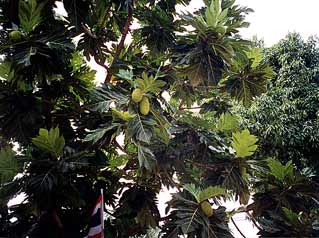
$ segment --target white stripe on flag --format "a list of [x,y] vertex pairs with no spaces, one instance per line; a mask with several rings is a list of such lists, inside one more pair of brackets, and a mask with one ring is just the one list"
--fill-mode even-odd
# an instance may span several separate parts
[[102,226],[100,224],[99,226],[93,227],[91,227],[89,231],[88,236],[92,236],[103,232]]
[[102,207],[101,204],[101,202],[99,202],[95,207],[92,213],[92,216],[96,214],[99,208],[100,209]]

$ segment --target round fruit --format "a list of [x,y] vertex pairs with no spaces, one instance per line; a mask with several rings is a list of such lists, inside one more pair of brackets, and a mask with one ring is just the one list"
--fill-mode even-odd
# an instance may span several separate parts
[[17,42],[21,40],[22,39],[22,35],[20,31],[14,30],[15,31],[11,31],[9,34],[10,39],[14,42]]
[[148,114],[150,110],[150,103],[148,98],[144,96],[143,97],[139,105],[139,107],[141,114],[146,115],[144,116],[148,115]]
[[141,89],[137,88],[136,90],[135,88],[132,94],[132,100],[136,103],[142,102],[141,101],[143,97],[143,91]]
[[119,111],[114,108],[112,110],[114,116],[119,118],[125,121],[127,121],[134,118],[137,115],[135,114],[131,114],[127,111]]
[[213,210],[210,203],[208,201],[204,201],[200,204],[201,206],[201,208],[204,213],[207,217],[209,217],[213,215]]

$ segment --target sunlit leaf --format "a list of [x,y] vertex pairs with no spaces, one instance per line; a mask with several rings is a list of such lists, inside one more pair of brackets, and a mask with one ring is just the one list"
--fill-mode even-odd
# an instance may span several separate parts
[[245,130],[237,132],[233,132],[232,135],[232,142],[231,144],[233,148],[234,148],[236,152],[236,156],[242,158],[248,157],[254,154],[254,153],[257,149],[258,145],[256,145],[256,143],[258,140],[256,136],[250,134],[249,130],[247,129],[245,129]]
[[220,117],[217,123],[217,130],[222,131],[234,131],[234,130],[238,129],[239,124],[238,122],[238,118],[235,116],[227,112],[228,113],[223,113]]
[[148,76],[144,71],[142,74],[142,78],[139,78],[135,80],[136,83],[141,90],[145,93],[151,92],[156,94],[160,92],[162,87],[165,86],[166,82],[157,79],[153,76]]
[[217,197],[218,196],[225,195],[226,193],[225,189],[218,186],[209,186],[209,187],[201,191],[200,192],[198,196],[198,201],[201,202],[202,202],[211,198]]

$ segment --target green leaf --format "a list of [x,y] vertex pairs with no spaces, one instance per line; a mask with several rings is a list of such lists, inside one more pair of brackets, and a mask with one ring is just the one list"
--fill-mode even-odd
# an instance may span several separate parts
[[238,117],[235,116],[227,112],[228,113],[223,113],[220,117],[217,123],[217,130],[222,131],[233,131],[237,130],[239,125],[238,124]]
[[6,60],[0,63],[0,81],[1,79],[1,78],[8,81],[12,79],[14,75],[14,70],[12,68],[12,63],[8,60]]
[[217,197],[218,196],[225,195],[226,193],[225,189],[218,186],[209,186],[209,187],[201,191],[198,196],[198,201],[201,202],[202,202],[211,198]]
[[212,1],[210,6],[206,8],[205,14],[206,20],[206,21],[209,27],[210,26],[215,27],[217,23],[217,15],[215,11],[214,5],[215,4],[213,3],[217,1]]
[[[258,63],[258,66],[256,65],[258,60],[254,61],[249,60],[248,63],[240,62],[233,64],[232,71],[229,76],[222,80],[219,85],[221,90],[228,93],[239,101],[243,102],[244,106],[250,106],[254,98],[261,95],[267,91],[267,86],[268,80],[274,76],[274,72],[270,66],[266,64],[262,64]],[[256,68],[253,68],[250,64],[251,63]]]
[[152,109],[151,108],[151,112],[155,118],[158,124],[158,127],[154,128],[154,130],[157,136],[166,144],[168,144],[170,139],[170,134],[168,130],[169,126],[169,124],[167,120],[157,112]]
[[121,108],[122,105],[126,105],[129,101],[129,97],[126,95],[118,88],[111,85],[105,85],[105,84],[93,90],[91,97],[91,102],[89,106],[90,109],[94,111],[101,112],[101,113],[109,111],[111,104],[113,104],[114,103],[117,108]]
[[70,65],[72,69],[72,72],[76,72],[80,70],[83,65],[85,65],[85,62],[83,57],[81,53],[77,51],[71,54]]
[[83,141],[89,142],[87,141],[92,141],[93,144],[97,143],[107,132],[116,128],[120,126],[120,124],[114,123],[104,128],[100,128],[90,131],[90,133],[86,135],[86,136]]
[[144,71],[142,74],[142,78],[137,78],[135,81],[139,88],[145,93],[146,93],[150,92],[155,94],[161,92],[161,89],[164,85],[165,87],[166,82],[161,80],[158,80],[152,76],[148,76]]
[[134,138],[139,141],[148,144],[150,144],[152,135],[153,135],[152,128],[152,126],[156,125],[156,122],[152,122],[151,120],[142,120],[142,118],[138,115],[133,119],[128,121],[128,134],[130,138]]
[[225,195],[226,193],[225,189],[222,188],[218,186],[210,186],[203,190],[202,190],[195,185],[193,184],[185,184],[183,187],[185,190],[192,194],[198,203],[200,203],[211,198],[218,196]]
[[239,132],[236,132],[232,133],[232,144],[231,142],[232,147],[236,150],[236,157],[244,158],[250,156],[254,154],[254,153],[257,149],[258,145],[256,145],[256,143],[258,140],[256,136],[250,134],[249,130],[247,129],[244,130]]
[[262,53],[262,49],[258,48],[252,48],[250,51],[246,52],[247,57],[252,61],[251,66],[253,68],[257,68],[255,67],[259,66],[262,61],[263,58]]
[[10,147],[5,147],[0,150],[0,184],[2,184],[11,181],[17,174],[19,170],[19,167],[17,162],[15,158],[14,159],[15,154]]
[[32,138],[32,141],[35,146],[44,151],[51,153],[58,159],[62,154],[65,143],[64,137],[61,135],[60,137],[60,132],[58,127],[54,128],[51,128],[49,131],[46,129],[41,128],[39,131],[39,135],[35,138]]
[[20,0],[19,3],[19,15],[20,23],[24,31],[28,33],[32,31],[41,23],[42,19],[41,14],[42,10],[46,3],[46,1],[42,1],[40,4],[37,0]]
[[194,197],[198,203],[200,203],[199,199],[199,195],[201,192],[201,191],[198,187],[197,188],[195,184],[186,184],[183,186],[183,190],[184,189],[194,196]]
[[131,114],[127,111],[122,111],[115,109],[117,108],[112,108],[112,111],[113,119],[115,118],[119,118],[124,121],[128,121],[136,117],[136,114]]
[[138,155],[139,165],[141,168],[143,167],[147,169],[148,171],[152,171],[153,168],[156,162],[154,155],[151,150],[147,147],[140,144],[137,145],[138,149]]
[[285,207],[282,208],[285,215],[291,224],[295,226],[300,224],[299,218],[299,214],[296,213],[289,209]]
[[270,170],[270,174],[274,176],[277,179],[283,183],[286,177],[290,177],[290,179],[293,175],[293,168],[292,161],[288,161],[284,166],[280,161],[273,159],[269,159],[268,161],[267,159],[268,166]]
[[123,154],[121,155],[115,156],[111,156],[108,161],[109,165],[110,170],[111,169],[115,169],[119,167],[124,166],[129,160],[129,159],[128,155]]
[[131,70],[126,70],[120,69],[118,73],[117,72],[116,76],[122,79],[124,79],[131,83],[132,83],[133,79],[133,71]]

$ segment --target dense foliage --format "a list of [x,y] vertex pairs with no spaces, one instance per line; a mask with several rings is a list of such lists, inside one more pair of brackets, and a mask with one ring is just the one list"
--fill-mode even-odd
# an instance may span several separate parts
[[319,54],[318,44],[316,38],[311,38],[307,42],[302,39],[300,35],[292,33],[276,45],[265,51],[265,59],[273,68],[276,74],[269,86],[269,91],[257,100],[253,107],[251,107],[247,113],[249,127],[262,138],[262,145],[264,154],[276,156],[280,160],[285,163],[291,159],[300,169],[318,176],[319,170],[319,166],[317,158],[318,150],[318,129],[319,123],[318,118],[319,100],[318,96],[319,90],[318,82]]
[[[317,195],[316,190],[309,192],[309,187],[316,188],[316,183],[302,176],[290,163],[275,167],[256,156],[259,140],[248,129],[239,127],[238,118],[230,113],[231,105],[240,103],[248,108],[254,98],[267,91],[267,82],[274,77],[272,68],[262,60],[261,50],[239,37],[239,29],[248,26],[245,17],[252,9],[237,5],[234,0],[221,0],[205,1],[205,6],[196,13],[176,13],[176,4],[188,4],[189,0],[163,0],[157,1],[135,0],[64,0],[58,3],[64,6],[67,16],[60,15],[53,0],[1,0],[0,5],[1,40],[0,89],[0,237],[82,237],[86,235],[91,211],[99,191],[103,187],[106,207],[105,233],[107,237],[142,237],[159,230],[161,237],[233,237],[227,223],[235,212],[246,212],[261,223],[266,209],[277,212],[278,205],[288,218],[288,225],[294,225],[296,214],[301,225],[285,236],[295,236],[303,231],[309,236],[317,235],[312,217],[303,218],[299,212],[310,214],[309,210]],[[274,187],[264,186],[271,183],[278,178],[273,199],[280,203],[262,209],[258,207],[258,199],[246,209],[252,191],[256,192],[255,196]],[[167,215],[161,216],[157,204],[158,195],[164,186],[177,190],[167,205]],[[95,81],[95,71],[89,67],[87,61],[92,59],[107,71],[105,78]],[[220,201],[234,198],[244,206],[239,210],[228,213]],[[8,208],[7,202],[19,194],[25,194],[25,202]],[[281,196],[288,189],[287,203],[281,204]],[[261,233],[269,231],[263,225]],[[303,191],[297,184],[304,184]],[[299,198],[291,199],[290,193]],[[272,216],[271,221],[280,224]],[[267,177],[268,171],[274,177]]]
[[[318,157],[318,128],[319,124],[318,117],[319,103],[318,99],[319,87],[318,83],[319,55],[318,42],[314,37],[305,42],[299,34],[291,33],[276,45],[265,50],[264,60],[272,66],[276,74],[269,84],[269,89],[267,93],[258,98],[248,110],[242,110],[245,124],[260,138],[260,145],[257,157],[264,158],[269,158],[268,162],[271,170],[269,175],[265,174],[256,184],[256,193],[254,197],[255,203],[252,207],[264,231],[261,232],[262,236],[270,237],[277,236],[286,236],[307,237],[318,236],[318,201],[310,198],[318,198],[318,174],[319,170]],[[282,162],[284,166],[270,158],[275,158]],[[292,162],[297,167],[293,168]]]

